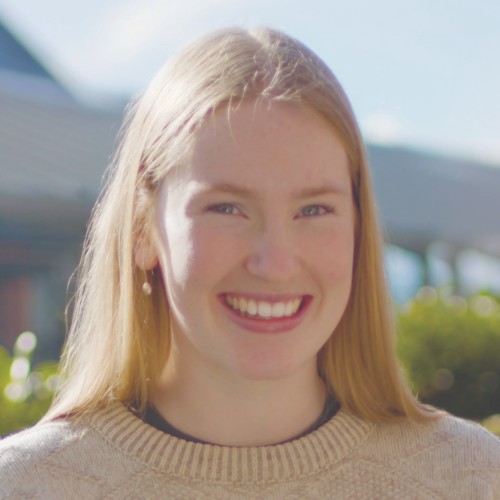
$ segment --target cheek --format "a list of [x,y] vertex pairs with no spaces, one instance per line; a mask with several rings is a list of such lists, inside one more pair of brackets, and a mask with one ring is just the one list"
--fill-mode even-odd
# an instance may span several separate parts
[[316,238],[308,238],[308,254],[314,257],[311,262],[317,272],[321,275],[322,279],[334,284],[340,281],[349,282],[352,276],[354,249],[354,236],[353,231],[350,225],[346,225],[345,227],[341,226],[325,232],[318,234]]
[[165,225],[162,237],[164,244],[166,267],[166,278],[168,286],[184,288],[200,285],[205,283],[214,285],[218,276],[228,265],[228,260],[234,254],[231,250],[230,244],[223,235],[218,235],[201,224],[195,224],[188,220],[183,222],[178,220],[173,223]]
[[161,242],[163,257],[163,266],[166,282],[168,287],[175,285],[183,285],[186,281],[190,271],[196,258],[195,252],[196,248],[193,241],[192,227],[188,224],[177,221],[174,223],[167,219],[161,233]]

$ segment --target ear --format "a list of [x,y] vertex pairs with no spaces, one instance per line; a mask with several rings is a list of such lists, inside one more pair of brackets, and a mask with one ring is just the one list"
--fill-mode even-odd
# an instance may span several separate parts
[[141,269],[147,272],[157,266],[158,262],[158,258],[155,246],[153,244],[149,238],[142,238],[137,244],[135,248],[134,257],[136,265]]

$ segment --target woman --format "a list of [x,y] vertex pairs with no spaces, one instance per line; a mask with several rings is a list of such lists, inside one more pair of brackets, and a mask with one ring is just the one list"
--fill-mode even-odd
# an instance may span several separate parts
[[44,498],[156,497],[177,498],[500,498],[500,442],[481,428],[419,404],[407,388],[394,356],[394,330],[382,267],[381,245],[367,163],[360,134],[348,100],[334,76],[318,57],[297,41],[277,31],[233,29],[215,33],[193,44],[166,65],[131,112],[109,183],[95,210],[83,260],[73,322],[61,366],[65,382],[48,414],[40,424],[0,444],[1,483],[6,494]]

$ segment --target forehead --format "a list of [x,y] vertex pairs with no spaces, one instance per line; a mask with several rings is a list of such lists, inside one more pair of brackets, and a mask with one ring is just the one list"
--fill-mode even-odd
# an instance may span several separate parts
[[181,176],[205,183],[237,182],[251,188],[256,187],[274,189],[285,183],[299,186],[308,183],[318,184],[334,182],[347,188],[350,183],[349,165],[344,147],[333,127],[322,116],[308,108],[291,103],[263,101],[241,102],[237,106],[220,108],[208,117],[195,135],[188,160],[184,165]]

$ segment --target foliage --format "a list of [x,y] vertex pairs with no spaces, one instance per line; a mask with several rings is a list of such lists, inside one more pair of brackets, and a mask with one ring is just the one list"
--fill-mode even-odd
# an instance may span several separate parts
[[14,350],[14,356],[10,356],[6,349],[0,346],[0,436],[11,433],[36,423],[48,409],[57,381],[57,364],[53,362],[45,362],[32,368],[31,363],[32,354],[36,346],[36,336],[30,332],[23,332],[17,339]]
[[467,300],[461,297],[453,296],[425,287],[417,297],[400,312],[398,319],[398,353],[410,381],[422,401],[444,409],[458,416],[473,419],[483,419],[493,414],[500,413],[500,308],[498,299],[488,294],[481,294]]
[[481,423],[486,429],[500,437],[500,414],[496,414],[498,415],[493,415],[487,418],[483,421]]

